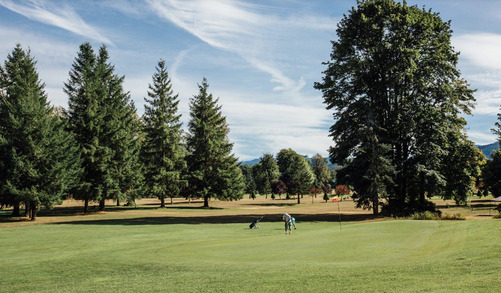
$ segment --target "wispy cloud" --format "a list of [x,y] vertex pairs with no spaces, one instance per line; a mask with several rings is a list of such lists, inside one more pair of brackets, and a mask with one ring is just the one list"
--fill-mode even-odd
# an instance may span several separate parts
[[280,67],[277,56],[281,55],[274,46],[279,42],[290,37],[291,28],[298,30],[303,29],[332,30],[335,26],[335,20],[326,17],[302,16],[295,15],[289,16],[280,16],[274,12],[272,8],[252,3],[233,0],[222,1],[210,0],[187,1],[171,0],[148,0],[147,2],[155,13],[160,17],[175,24],[211,46],[237,54],[255,68],[271,75],[270,82],[279,84],[273,90],[278,91],[297,91],[306,85],[303,79],[296,80],[288,76]]
[[100,33],[93,27],[88,24],[75,12],[73,8],[63,2],[47,2],[43,0],[28,0],[24,1],[0,0],[0,4],[10,10],[20,14],[32,20],[58,27],[76,34],[90,39],[108,44],[112,44],[111,41]]
[[468,62],[470,66],[490,70],[501,70],[501,54],[499,54],[499,48],[501,48],[501,34],[485,33],[473,33],[471,34],[464,34],[453,37],[452,42],[456,50],[461,52],[460,58],[464,61]]
[[475,142],[476,144],[481,145],[489,144],[497,140],[497,136],[491,133],[478,131],[468,131],[468,135],[469,139]]

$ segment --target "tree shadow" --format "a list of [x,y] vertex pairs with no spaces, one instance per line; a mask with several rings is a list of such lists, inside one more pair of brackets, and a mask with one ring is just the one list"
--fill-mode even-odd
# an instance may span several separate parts
[[[266,222],[282,222],[282,215],[255,214],[253,215],[217,215],[200,217],[202,216],[172,216],[150,217],[125,218],[117,219],[95,219],[72,221],[59,222],[53,224],[97,225],[154,225],[177,224],[237,224],[241,223],[250,225],[251,222],[258,217],[263,216],[261,223]],[[296,223],[300,224],[302,222],[339,222],[339,214],[295,214]],[[341,214],[341,222],[357,222],[376,219],[373,215],[365,214]]]
[[265,206],[263,207],[275,206],[279,207],[286,206],[293,206],[297,205],[297,202],[293,203],[278,203],[273,202],[269,203],[247,203],[242,205],[247,206]]

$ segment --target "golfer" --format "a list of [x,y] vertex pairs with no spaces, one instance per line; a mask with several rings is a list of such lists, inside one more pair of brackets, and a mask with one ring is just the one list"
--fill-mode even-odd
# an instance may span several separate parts
[[292,219],[293,219],[288,213],[284,213],[286,214],[283,214],[283,218],[285,225],[285,234],[291,234],[292,232],[291,228],[292,226]]

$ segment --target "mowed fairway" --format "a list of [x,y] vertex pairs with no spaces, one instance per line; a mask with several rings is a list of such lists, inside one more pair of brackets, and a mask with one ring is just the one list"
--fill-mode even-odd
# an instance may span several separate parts
[[350,222],[340,225],[336,222],[297,221],[298,229],[291,235],[284,235],[282,223],[275,218],[271,222],[264,219],[259,230],[250,230],[247,223],[219,223],[209,224],[185,223],[167,215],[172,212],[161,212],[149,218],[140,214],[115,213],[84,216],[80,220],[46,224],[8,227],[0,229],[0,292],[274,292],[497,292],[501,285],[499,274],[501,267],[501,223],[496,219],[457,221],[423,221],[401,220]]

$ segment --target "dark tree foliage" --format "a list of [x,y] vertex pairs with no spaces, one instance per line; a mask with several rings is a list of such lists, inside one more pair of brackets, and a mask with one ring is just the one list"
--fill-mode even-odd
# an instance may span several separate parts
[[316,177],[315,184],[314,182],[315,187],[319,188],[323,185],[328,184],[328,183],[330,179],[330,171],[328,165],[327,159],[322,157],[320,154],[315,154],[311,159],[311,165],[314,173]]
[[491,155],[491,160],[487,161],[482,170],[482,175],[483,181],[485,185],[486,190],[490,191],[492,193],[493,197],[497,197],[501,196],[501,150],[495,150]]
[[32,220],[36,220],[37,210],[42,206],[48,208],[60,203],[68,190],[72,188],[81,171],[79,154],[73,135],[65,130],[65,121],[55,114],[54,108],[49,105],[44,89],[44,85],[40,80],[36,68],[36,62],[33,57],[18,44],[6,60],[4,67],[0,67],[0,204],[14,205],[14,212],[18,214],[20,202],[24,203],[27,215]]
[[[460,113],[469,114],[473,104],[473,92],[457,71],[458,54],[451,45],[452,30],[449,22],[442,21],[438,13],[390,0],[371,0],[359,2],[340,22],[337,30],[338,40],[332,42],[333,49],[322,82],[315,83],[315,88],[322,91],[327,108],[333,110],[334,123],[330,129],[330,134],[336,145],[330,148],[330,161],[344,166],[344,170],[337,173],[341,183],[352,185],[358,196],[357,205],[366,208],[373,208],[375,215],[383,202],[389,214],[407,214],[419,210],[434,209],[425,199],[425,194],[447,196],[444,192],[449,180],[455,180],[443,173],[452,145],[466,143],[465,138],[450,133],[461,133],[466,122],[460,117]],[[466,162],[453,161],[458,165]]]
[[315,180],[315,176],[308,161],[302,156],[298,154],[292,149],[282,149],[277,155],[277,161],[281,175],[281,180],[287,185],[287,194],[297,194],[298,205],[300,202],[300,195],[308,193]]
[[272,182],[272,190],[273,194],[277,194],[281,199],[281,195],[287,193],[287,187],[285,183],[281,180],[276,180]]
[[204,207],[209,207],[209,199],[212,198],[228,200],[237,200],[242,198],[245,186],[244,178],[240,169],[237,164],[237,160],[231,152],[233,147],[228,138],[229,128],[225,117],[221,112],[221,107],[218,103],[218,99],[214,99],[212,94],[208,93],[208,84],[205,78],[199,86],[199,93],[190,100],[190,120],[188,126],[187,144],[188,154],[187,159],[190,189],[194,197],[200,197],[204,199]]
[[124,91],[122,85],[125,77],[117,76],[114,72],[114,66],[108,63],[109,56],[106,47],[102,46],[96,55],[89,43],[85,43],[80,46],[80,50],[72,66],[69,79],[65,84],[64,89],[69,98],[69,108],[68,113],[70,128],[76,137],[82,154],[84,172],[79,185],[74,191],[75,198],[85,200],[84,210],[87,211],[89,201],[99,201],[100,209],[104,209],[106,199],[115,199],[119,202],[127,197],[133,197],[141,185],[142,177],[141,166],[139,160],[140,141],[139,136],[140,127],[134,105],[130,98],[129,94]]
[[255,199],[255,194],[257,193],[257,189],[253,173],[253,166],[245,165],[240,165],[240,168],[242,172],[242,174],[245,180],[245,193],[249,194],[251,199]]
[[[495,150],[491,155],[491,160],[487,161],[482,170],[482,178],[483,180],[485,193],[491,192],[494,197],[498,197],[501,196],[501,150]],[[498,120],[495,124],[495,128],[492,129],[492,132],[498,136],[498,140],[501,144],[501,111],[498,115]]]
[[448,138],[449,143],[446,147],[446,157],[444,157],[441,172],[446,182],[444,189],[441,193],[443,199],[452,199],[458,204],[467,205],[468,198],[475,195],[481,174],[481,170],[486,163],[486,158],[482,151],[475,146],[473,142],[467,140],[464,134],[452,132],[448,135],[463,136],[458,138]]
[[272,193],[272,188],[271,186],[273,181],[278,180],[280,174],[279,172],[279,168],[272,154],[263,154],[260,159],[259,163],[253,166],[254,174],[257,189],[260,194],[264,194],[267,197],[268,194]]
[[161,201],[161,207],[165,207],[165,197],[171,197],[171,204],[173,198],[179,196],[181,190],[188,182],[181,177],[186,167],[185,156],[186,154],[184,145],[180,120],[181,116],[178,112],[178,95],[173,94],[171,82],[165,65],[165,61],[160,60],[157,65],[155,74],[153,76],[153,84],[149,85],[148,95],[150,99],[145,98],[145,112],[143,116],[144,126],[144,136],[142,155],[145,165],[145,191],[149,194],[157,196]]

